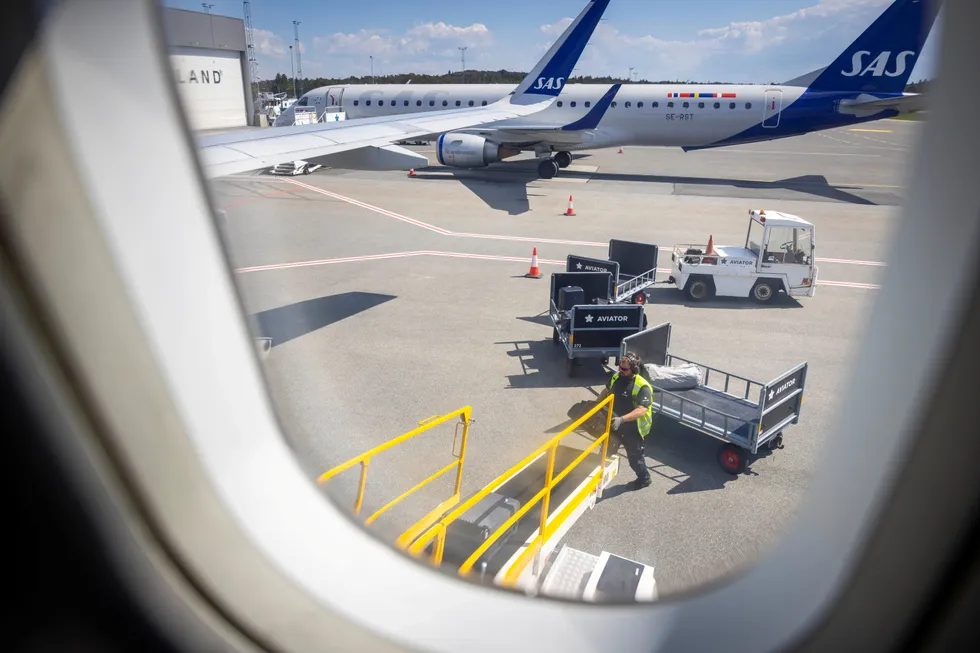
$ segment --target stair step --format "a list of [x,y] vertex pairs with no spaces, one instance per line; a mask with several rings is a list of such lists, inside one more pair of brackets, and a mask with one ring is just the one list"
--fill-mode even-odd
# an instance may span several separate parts
[[542,593],[546,595],[560,598],[581,599],[593,571],[599,561],[599,557],[570,547],[564,546],[558,554],[546,576],[541,588]]
[[657,597],[654,568],[605,551],[597,556],[564,545],[546,574],[540,590],[542,594],[553,597],[598,602],[654,601]]

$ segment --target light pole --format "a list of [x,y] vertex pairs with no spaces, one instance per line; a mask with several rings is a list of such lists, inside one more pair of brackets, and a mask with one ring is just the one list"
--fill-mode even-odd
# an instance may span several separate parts
[[289,46],[290,54],[291,70],[292,74],[293,86],[293,91],[294,99],[296,96],[296,87],[295,70],[293,58],[293,46],[291,45]]
[[634,69],[633,67],[629,67],[629,70],[630,72],[628,76],[628,81],[631,81],[632,79],[632,74]]
[[371,68],[371,72],[372,84],[375,84],[375,80],[373,64],[373,55],[371,55],[370,58]]
[[298,26],[301,22],[294,20],[295,44],[296,68],[296,77],[302,77],[301,48],[298,32]]
[[462,60],[461,69],[462,83],[465,84],[465,52],[468,48],[465,46],[461,46],[457,48],[461,51],[461,56]]

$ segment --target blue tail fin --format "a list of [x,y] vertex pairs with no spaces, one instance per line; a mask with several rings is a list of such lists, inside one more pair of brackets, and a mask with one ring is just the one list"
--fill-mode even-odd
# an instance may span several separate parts
[[808,87],[815,91],[886,93],[902,93],[905,89],[943,0],[895,0],[864,33],[860,36],[828,67]]
[[558,96],[579,59],[611,0],[589,0],[588,4],[553,45],[545,55],[518,86],[513,93],[514,99],[530,97],[538,101],[545,98]]

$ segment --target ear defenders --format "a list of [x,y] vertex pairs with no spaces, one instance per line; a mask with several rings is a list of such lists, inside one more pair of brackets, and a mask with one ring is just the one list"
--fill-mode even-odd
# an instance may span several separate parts
[[636,374],[639,370],[640,362],[639,357],[635,353],[631,352],[627,352],[623,358],[629,363],[630,367],[632,373]]

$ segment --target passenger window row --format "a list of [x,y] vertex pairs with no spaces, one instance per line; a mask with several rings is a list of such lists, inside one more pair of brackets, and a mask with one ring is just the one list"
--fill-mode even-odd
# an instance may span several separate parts
[[[469,100],[466,105],[470,107],[476,106],[475,100]],[[380,100],[377,100],[377,106],[386,106],[384,99]],[[423,106],[423,100],[416,100],[415,105],[419,107]],[[431,107],[436,106],[436,101],[430,100],[427,105]],[[454,104],[458,107],[463,106],[462,101],[456,100]],[[443,100],[440,104],[445,107],[449,105],[449,101]],[[365,100],[365,106],[372,106],[372,100]],[[390,100],[390,106],[397,106],[397,100]],[[410,100],[403,100],[403,106],[410,106]],[[359,100],[353,100],[353,106],[359,106],[360,102]],[[479,106],[487,106],[488,102],[489,101],[483,100]]]
[[[706,102],[698,102],[696,107],[703,110],[706,106]],[[719,102],[713,102],[713,109],[720,109],[723,104]],[[734,102],[729,102],[729,109],[735,110],[738,105]],[[659,108],[659,102],[655,101],[649,104],[651,108]],[[623,108],[632,108],[632,101],[626,101]],[[635,108],[644,108],[644,101],[638,101]],[[752,102],[745,102],[744,109],[752,109]],[[690,108],[690,102],[682,102],[682,108],[686,109]],[[672,101],[666,104],[666,108],[674,108],[676,104]],[[572,108],[577,107],[577,101],[570,101],[568,105]],[[466,105],[470,107],[476,106],[475,101],[469,100]],[[385,100],[377,100],[377,106],[385,106]],[[430,100],[427,105],[431,107],[436,106],[436,101]],[[582,104],[587,108],[591,107],[591,101],[586,101]],[[456,100],[454,104],[458,107],[463,106],[461,100]],[[417,100],[415,104],[419,107],[423,106],[423,100]],[[449,106],[449,101],[442,100],[441,105],[445,107]],[[564,101],[559,101],[555,104],[560,108],[564,106]],[[372,100],[365,100],[365,106],[372,106]],[[390,106],[397,106],[397,100],[390,100]],[[410,100],[403,100],[403,106],[410,106]],[[617,108],[619,102],[613,101],[610,107]],[[483,100],[479,106],[487,106],[488,100]],[[353,106],[359,106],[359,100],[353,100]]]

